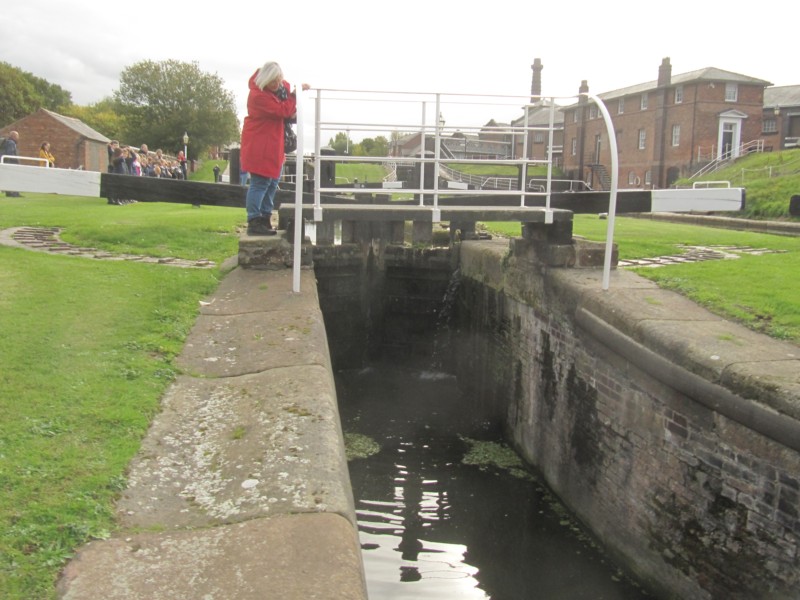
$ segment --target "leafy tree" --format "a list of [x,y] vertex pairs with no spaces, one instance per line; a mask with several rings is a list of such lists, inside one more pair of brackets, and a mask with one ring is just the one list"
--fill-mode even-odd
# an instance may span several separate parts
[[11,65],[6,62],[0,62],[0,126],[4,126],[30,114],[43,107],[56,112],[61,112],[71,104],[71,94],[59,86],[42,79]]
[[388,156],[388,152],[389,144],[388,139],[384,136],[379,136],[375,138],[364,138],[358,145],[358,155],[376,157]]
[[389,156],[389,140],[384,136],[377,136],[375,139],[375,144],[373,148],[371,156]]
[[147,143],[150,148],[162,148],[166,151],[173,152],[182,149],[184,132],[188,133],[190,140],[188,149],[190,157],[196,158],[213,145],[223,145],[239,139],[239,127],[234,97],[224,86],[221,78],[216,74],[203,73],[196,62],[189,63],[173,60],[157,62],[146,60],[125,68],[121,75],[119,90],[113,93],[124,121],[125,131],[123,138],[134,144]]
[[[73,105],[62,114],[78,119],[90,127],[111,139],[123,139],[126,131],[125,121],[116,102],[110,96],[98,102],[85,106]],[[142,142],[129,141],[132,145],[137,146]]]
[[30,74],[26,74],[41,100],[43,107],[60,114],[72,104],[72,100],[71,93],[57,85],[50,83],[44,79]]
[[349,138],[348,134],[344,132],[338,132],[335,137],[330,139],[329,146],[334,149],[335,153],[338,155],[344,155],[349,151],[353,153],[354,146],[353,142]]

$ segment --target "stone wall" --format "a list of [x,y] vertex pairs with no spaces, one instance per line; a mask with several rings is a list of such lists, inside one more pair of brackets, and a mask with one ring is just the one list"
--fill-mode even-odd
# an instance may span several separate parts
[[609,290],[603,292],[599,270],[545,268],[524,243],[516,240],[510,253],[506,242],[466,242],[460,246],[462,293],[456,310],[458,379],[480,410],[489,409],[505,422],[509,439],[612,553],[662,598],[800,598],[798,495],[800,487],[800,349],[751,332],[711,314],[683,298],[627,272],[614,271]]

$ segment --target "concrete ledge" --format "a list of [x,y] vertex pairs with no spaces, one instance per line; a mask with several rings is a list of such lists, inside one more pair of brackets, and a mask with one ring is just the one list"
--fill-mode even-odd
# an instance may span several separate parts
[[345,600],[366,598],[366,594],[352,585],[360,579],[360,547],[348,521],[335,514],[291,515],[268,519],[261,519],[209,529],[163,533],[142,533],[108,541],[90,543],[66,569],[58,585],[58,595],[65,600],[92,599],[115,600],[145,599],[152,600],[196,600],[206,598],[246,600],[262,600],[266,598]]
[[301,293],[292,292],[292,271],[235,269],[228,274],[212,297],[202,303],[201,313],[177,362],[185,371],[165,393],[161,408],[128,471],[128,486],[117,504],[119,529],[111,539],[86,544],[66,567],[57,585],[58,597],[71,600],[120,599],[131,600],[221,598],[342,599],[363,600],[367,596],[351,488],[326,337],[313,271],[301,272]]
[[[276,236],[258,236],[242,235],[239,242],[238,263],[240,267],[273,270],[280,270],[293,267],[294,262],[292,245],[288,239],[286,231],[278,231]],[[311,245],[304,244],[301,249],[301,265],[306,266],[312,265]]]

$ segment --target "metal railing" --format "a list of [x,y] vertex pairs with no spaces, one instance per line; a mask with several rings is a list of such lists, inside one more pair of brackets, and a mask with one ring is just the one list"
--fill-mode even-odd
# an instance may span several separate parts
[[[550,211],[550,199],[554,150],[553,137],[557,97],[534,99],[549,102],[551,111],[549,127],[527,124],[527,106],[532,106],[530,97],[352,90],[316,89],[314,126],[315,130],[315,172],[320,172],[323,162],[384,163],[386,158],[321,154],[322,140],[338,132],[375,132],[392,137],[392,132],[415,132],[414,151],[409,155],[392,157],[419,167],[419,179],[403,189],[404,193],[419,194],[422,206],[424,194],[432,195],[434,221],[438,221],[438,201],[441,190],[438,174],[445,173],[455,180],[474,185],[474,189],[445,190],[448,196],[461,196],[518,193],[521,207],[525,207],[525,197],[544,196],[546,210]],[[522,140],[521,157],[504,159],[452,158],[443,154],[442,138],[456,133],[463,135],[468,133],[499,141],[506,139]],[[459,173],[458,164],[485,164],[516,167],[521,176],[467,176]],[[545,191],[527,190],[521,183],[529,165],[547,165]],[[536,130],[550,135],[545,159],[527,158],[531,135]],[[523,111],[523,123],[519,125],[484,126],[502,109],[511,114]],[[323,209],[319,199],[322,193],[355,193],[363,190],[338,186],[325,188],[318,184],[315,188],[315,205],[320,213]],[[348,105],[359,106],[358,115],[371,114],[371,119],[350,120],[345,117],[327,117],[331,112],[346,115]],[[431,168],[435,175],[432,189],[425,186],[425,172]],[[440,117],[450,111],[460,114],[456,123],[446,122]],[[400,148],[395,134],[391,150]],[[428,140],[432,140],[433,152],[428,156]],[[470,118],[479,118],[479,124],[470,123]],[[485,119],[477,114],[488,115]]]
[[[764,140],[758,139],[740,145],[735,153],[733,148],[728,149],[717,157],[705,165],[689,178],[693,179],[720,169],[740,156],[753,152],[764,152]],[[698,156],[700,156],[700,149],[698,149]],[[712,145],[712,154],[714,149]]]
[[[323,141],[341,131],[388,135],[394,159],[413,164],[418,170],[418,179],[402,189],[402,193],[419,195],[419,206],[430,210],[432,223],[442,221],[438,198],[444,193],[451,198],[479,196],[490,202],[493,195],[506,196],[511,192],[519,196],[519,206],[525,209],[527,197],[544,197],[544,207],[529,209],[544,212],[543,223],[552,225],[554,212],[551,207],[554,162],[557,152],[554,142],[556,102],[575,103],[576,97],[547,97],[401,92],[314,88],[313,113],[314,140],[313,157],[315,173],[322,173],[322,163],[386,163],[386,157],[377,157],[322,154]],[[520,156],[506,159],[452,158],[442,154],[442,137],[458,133],[482,136],[486,139],[522,140]],[[441,189],[439,173],[443,170],[443,160],[456,172],[459,164],[510,166],[518,170],[520,176],[487,178],[475,189]],[[611,188],[603,288],[608,289],[618,178],[617,144],[610,115],[602,101],[592,94],[580,94],[598,106],[604,120],[609,140],[611,161]],[[322,194],[363,193],[363,188],[352,186],[324,187],[316,176],[314,188],[314,222],[323,221]],[[305,156],[303,139],[306,123],[310,125],[313,119],[307,119],[304,94],[298,95],[298,156]],[[530,190],[525,184],[529,165],[543,165],[547,169],[543,185]],[[528,158],[534,131],[546,134],[546,159]],[[529,124],[529,107],[549,105],[549,122],[546,126]],[[295,239],[302,239],[302,192],[297,186],[295,202]],[[413,132],[413,151],[400,157],[398,132]],[[519,125],[486,126],[487,121],[507,114],[510,123],[521,110],[523,117]],[[295,244],[295,283],[299,290],[299,244]],[[424,184],[431,169],[434,175],[431,187]],[[433,152],[428,152],[428,140],[432,141]],[[432,205],[425,205],[425,197],[432,199]],[[302,168],[302,160],[297,160],[297,169]],[[448,113],[448,122],[442,117]]]

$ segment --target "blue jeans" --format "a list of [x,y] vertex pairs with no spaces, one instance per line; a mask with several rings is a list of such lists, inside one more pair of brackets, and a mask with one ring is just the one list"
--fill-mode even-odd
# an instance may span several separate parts
[[252,172],[250,175],[250,184],[246,196],[246,208],[248,221],[258,217],[270,217],[274,206],[273,200],[278,187],[279,179],[263,177]]

